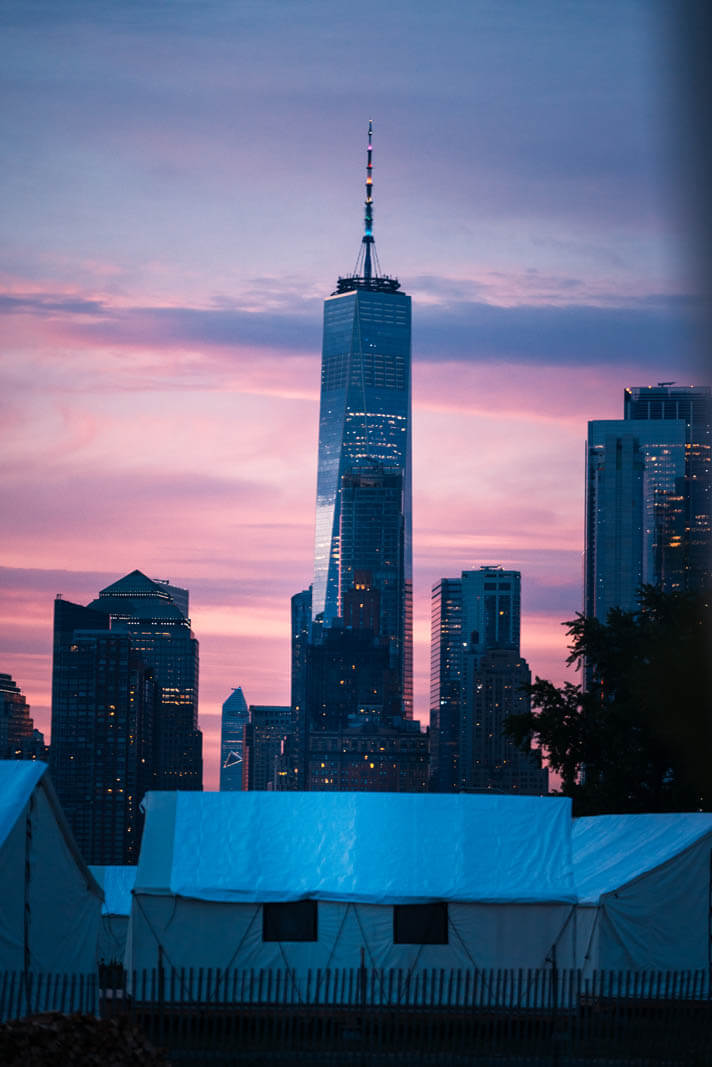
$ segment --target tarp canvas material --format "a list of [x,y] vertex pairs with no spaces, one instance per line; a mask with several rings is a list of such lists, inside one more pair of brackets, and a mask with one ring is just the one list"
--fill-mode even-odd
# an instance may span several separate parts
[[633,970],[690,970],[710,968],[710,867],[712,855],[712,813],[675,813],[594,816],[575,820],[572,835],[575,879],[579,897],[577,912],[578,938],[577,965],[586,968]]
[[[39,761],[0,761],[0,967],[4,970],[22,970],[28,949],[30,970],[52,973],[87,973],[94,969],[97,938],[103,894],[80,855],[50,782],[47,766]],[[29,938],[25,942],[25,914]]]
[[[130,968],[155,967],[159,944],[167,965],[177,967],[290,967],[302,973],[311,967],[357,967],[362,948],[370,965],[382,967],[541,967],[571,915],[575,902],[570,844],[570,801],[561,798],[349,793],[152,793],[145,799],[146,818],[129,931],[127,961]],[[448,939],[443,945],[394,944],[393,905],[433,901],[448,902]],[[312,942],[270,942],[263,940],[263,904],[309,898],[318,901],[318,938]]]
[[103,866],[91,865],[89,869],[104,893],[97,948],[97,962],[123,962],[125,953],[132,898],[132,892],[136,875],[136,866]]
[[145,800],[146,821],[136,883],[138,893],[168,893],[186,898],[218,901],[265,902],[306,898],[387,904],[436,900],[468,901],[481,903],[575,901],[570,843],[570,800],[563,798],[365,793],[272,793],[268,792],[162,793],[149,793]]

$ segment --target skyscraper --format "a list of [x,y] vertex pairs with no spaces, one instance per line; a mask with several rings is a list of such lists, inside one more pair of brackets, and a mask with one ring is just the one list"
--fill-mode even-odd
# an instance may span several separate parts
[[249,719],[245,727],[245,742],[243,750],[243,780],[242,789],[247,790],[271,790],[275,788],[275,781],[282,768],[278,762],[295,730],[295,715],[291,706],[271,706],[249,705]]
[[312,630],[312,589],[311,587],[292,596],[291,601],[291,704],[297,716],[303,713],[305,705],[307,651],[311,638]]
[[[381,467],[401,478],[400,500],[402,532],[397,626],[390,638],[399,658],[402,713],[412,717],[412,560],[411,383],[411,302],[397,280],[381,273],[373,237],[373,173],[370,123],[366,175],[365,228],[354,273],[338,279],[337,288],[325,302],[324,317],[319,431],[314,580],[312,592],[312,617],[328,627],[343,611],[341,599],[348,587],[348,577],[343,573],[342,504],[345,478],[352,480],[360,469]],[[350,563],[358,569],[370,569],[353,556]]]
[[244,727],[248,720],[248,707],[241,688],[234,689],[222,705],[220,757],[220,791],[234,791],[243,789],[242,779],[244,752]]
[[190,627],[188,591],[171,585],[166,581],[152,580],[137,569],[100,591],[98,598],[88,606],[92,609],[103,612],[110,617],[112,632],[122,631],[129,635],[132,648],[152,670],[158,690],[153,739],[153,774],[151,788],[163,790],[202,790],[202,734],[198,726],[198,643]]
[[0,672],[0,759],[47,759],[47,753],[42,733],[34,728],[34,724],[27,701],[19,686],[15,683],[11,675]]
[[53,665],[51,771],[57,793],[86,860],[96,864],[136,862],[141,828],[140,803],[147,789],[202,789],[202,736],[197,727],[198,643],[189,628],[187,592],[135,571],[104,589],[87,608],[58,598],[55,603]]
[[502,725],[507,714],[528,710],[528,697],[520,690],[529,680],[528,666],[520,654],[521,573],[485,565],[477,570],[463,571],[459,579],[441,579],[432,590],[431,676],[431,789],[439,793],[463,790],[544,793],[548,790],[548,772],[542,769],[538,753],[522,753],[503,736]]
[[655,584],[669,591],[700,588],[712,577],[712,391],[707,387],[672,387],[673,383],[662,383],[655,387],[624,390],[624,419],[589,421],[587,448],[584,615],[604,620],[612,607],[635,610],[641,584]]
[[140,802],[146,790],[152,786],[152,733],[155,702],[155,686],[151,672],[131,646],[130,636],[121,630],[111,631],[109,615],[59,599],[55,600],[52,700],[52,737],[50,765],[56,792],[86,862],[100,864],[137,863],[141,829]]

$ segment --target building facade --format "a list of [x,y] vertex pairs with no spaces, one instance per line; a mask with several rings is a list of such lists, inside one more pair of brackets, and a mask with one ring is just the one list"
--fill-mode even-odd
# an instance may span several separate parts
[[199,647],[190,625],[188,591],[171,585],[167,582],[150,579],[140,571],[135,570],[104,589],[89,607],[109,615],[112,632],[125,632],[129,637],[132,648],[152,671],[157,688],[157,700],[153,739],[153,772],[151,788],[162,790],[202,790],[202,734],[198,726]]
[[297,716],[304,713],[306,695],[306,678],[307,650],[312,638],[312,586],[291,597],[291,704]]
[[[392,641],[398,645],[402,712],[412,718],[412,482],[411,459],[411,300],[400,288],[398,281],[380,273],[373,238],[373,192],[371,135],[369,130],[367,165],[365,230],[355,274],[339,278],[335,292],[325,301],[324,314],[319,428],[314,577],[312,591],[312,618],[328,628],[342,613],[341,595],[349,588],[348,574],[343,571],[342,510],[345,477],[350,490],[358,471],[379,467],[400,478],[401,537],[398,618]],[[367,570],[351,555],[350,565]],[[351,549],[360,543],[358,531]]]
[[519,688],[529,681],[528,666],[520,654],[521,573],[485,565],[477,570],[463,571],[459,579],[441,579],[432,590],[431,641],[431,789],[436,792],[471,791],[517,792],[539,794],[548,792],[548,771],[542,769],[538,753],[522,753],[502,734],[503,719],[512,712],[528,710],[528,698]]
[[271,706],[249,705],[249,719],[244,729],[243,770],[243,780],[242,789],[247,790],[271,790],[279,787],[278,777],[282,768],[281,758],[295,734],[295,716],[291,706]]
[[34,724],[26,698],[10,674],[0,673],[0,759],[48,759],[48,753],[43,734],[34,728]]
[[248,707],[242,691],[239,687],[234,689],[222,706],[221,719],[220,764],[220,791],[241,790],[243,787],[244,729],[249,717]]
[[655,387],[624,390],[624,419],[589,421],[586,460],[586,503],[584,585],[584,614],[604,621],[612,607],[635,611],[641,585],[652,584],[669,591],[694,590],[709,584],[712,574],[712,391],[707,387],[676,387],[663,383]]
[[137,862],[141,832],[140,802],[152,782],[152,751],[156,690],[152,673],[132,647],[128,634],[111,630],[108,615],[60,599],[55,600],[53,661],[51,775],[58,797],[85,861],[95,864],[119,865]]

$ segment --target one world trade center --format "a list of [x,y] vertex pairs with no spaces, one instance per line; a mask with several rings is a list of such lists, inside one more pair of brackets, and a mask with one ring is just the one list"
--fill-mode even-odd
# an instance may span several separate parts
[[372,127],[369,123],[366,176],[365,228],[354,272],[338,279],[336,290],[325,300],[322,353],[314,574],[312,597],[312,619],[328,628],[350,611],[354,598],[371,604],[368,624],[389,648],[401,680],[402,715],[412,718],[412,482],[411,459],[411,301],[396,279],[381,273],[373,237]]

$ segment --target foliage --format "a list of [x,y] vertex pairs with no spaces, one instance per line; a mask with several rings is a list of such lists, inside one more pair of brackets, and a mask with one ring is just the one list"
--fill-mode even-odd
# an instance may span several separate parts
[[549,765],[562,777],[562,792],[573,798],[575,814],[712,809],[712,668],[710,595],[706,594],[666,593],[647,585],[641,591],[638,611],[611,610],[605,623],[580,615],[564,624],[570,639],[568,664],[582,668],[590,683],[585,688],[568,682],[559,687],[538,677],[529,688],[532,711],[508,717],[504,732],[525,751],[533,735],[548,757]]

